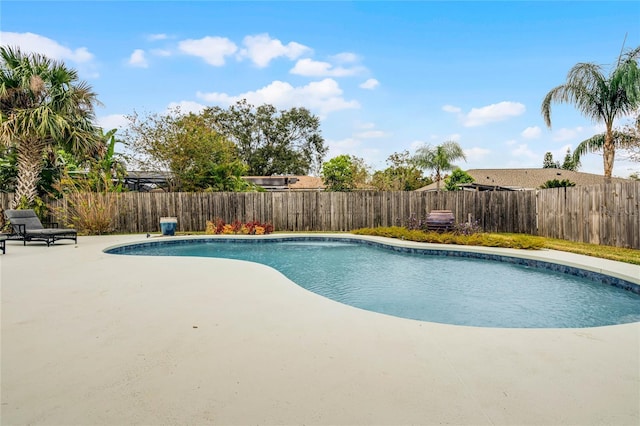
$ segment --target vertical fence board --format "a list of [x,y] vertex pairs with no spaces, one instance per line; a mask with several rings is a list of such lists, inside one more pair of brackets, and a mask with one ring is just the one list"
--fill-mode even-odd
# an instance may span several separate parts
[[626,198],[628,221],[629,225],[627,233],[627,242],[625,247],[640,247],[640,206],[638,203],[638,197],[640,194],[640,186],[636,188],[627,187],[627,198]]

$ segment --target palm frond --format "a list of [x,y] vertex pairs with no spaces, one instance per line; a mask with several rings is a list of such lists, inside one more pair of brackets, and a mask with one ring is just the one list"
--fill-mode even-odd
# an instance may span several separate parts
[[[606,130],[601,147],[604,154],[604,169],[605,176],[610,177],[612,171],[616,145],[613,128],[614,120],[636,111],[640,106],[640,70],[637,62],[640,57],[640,45],[619,59],[616,66],[608,76],[604,75],[600,66],[592,63],[577,63],[569,72],[565,83],[554,88],[546,94],[541,105],[541,113],[547,126],[551,128],[551,103],[572,103],[582,115],[597,123],[604,123]],[[580,144],[573,157],[578,158],[601,142],[600,135],[596,135]]]
[[18,47],[0,46],[0,143],[17,145],[18,152],[30,152],[29,156],[22,156],[18,166],[19,173],[29,173],[19,179],[23,183],[16,192],[17,199],[21,196],[20,192],[32,194],[38,179],[33,177],[34,171],[39,172],[39,164],[29,164],[35,157],[40,161],[42,154],[48,149],[63,144],[72,152],[80,154],[84,151],[92,149],[100,141],[95,124],[94,108],[98,103],[96,95],[88,84],[79,80],[77,71],[66,67],[62,62],[54,61],[41,54],[21,52]]
[[[582,157],[588,153],[593,153],[602,152],[604,149],[606,137],[606,133],[602,133],[593,136],[579,143],[573,154],[573,159],[579,162]],[[637,146],[640,142],[637,136],[623,131],[612,131],[613,143],[615,149],[628,149]]]
[[599,152],[603,150],[605,139],[605,133],[599,134],[585,140],[578,144],[573,153],[573,161],[580,161],[582,157],[588,153]]
[[451,170],[456,167],[451,162],[460,159],[466,160],[464,152],[457,142],[453,141],[447,141],[434,147],[430,145],[424,145],[417,149],[416,153],[412,159],[412,163],[419,168],[425,170],[434,170],[438,176],[441,170]]

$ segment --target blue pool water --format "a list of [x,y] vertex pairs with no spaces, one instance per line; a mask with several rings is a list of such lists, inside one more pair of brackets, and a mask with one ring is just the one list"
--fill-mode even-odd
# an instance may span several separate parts
[[640,321],[640,295],[594,280],[559,272],[525,266],[506,261],[493,261],[462,257],[401,253],[378,245],[317,239],[280,241],[258,240],[203,240],[205,239],[147,243],[112,249],[107,252],[119,254],[162,256],[192,256],[237,259],[257,262],[273,267],[305,289],[342,303],[363,309],[411,319],[468,326],[522,328],[557,328],[602,326]]

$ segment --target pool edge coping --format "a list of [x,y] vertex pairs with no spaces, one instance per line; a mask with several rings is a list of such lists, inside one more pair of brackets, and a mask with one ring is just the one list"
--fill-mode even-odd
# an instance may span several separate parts
[[214,240],[219,239],[230,240],[273,240],[295,238],[318,239],[355,240],[371,242],[388,247],[413,250],[440,251],[449,252],[474,253],[483,255],[534,261],[576,269],[602,275],[627,282],[632,285],[635,289],[626,289],[640,295],[640,266],[578,254],[547,249],[535,250],[529,250],[506,248],[417,242],[377,236],[360,235],[344,233],[279,233],[266,235],[239,235],[235,234],[217,235],[159,236],[109,246],[101,250],[108,255],[110,250],[140,244],[195,240]]

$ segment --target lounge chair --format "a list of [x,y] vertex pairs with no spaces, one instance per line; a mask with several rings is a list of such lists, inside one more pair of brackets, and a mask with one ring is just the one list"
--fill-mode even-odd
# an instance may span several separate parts
[[46,242],[48,246],[56,241],[64,239],[69,239],[73,240],[77,243],[77,231],[74,229],[68,229],[58,228],[58,223],[49,223],[50,228],[45,228],[33,210],[5,210],[5,216],[9,221],[12,231],[7,238],[17,240],[22,240],[25,246],[27,241],[42,241]]

